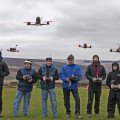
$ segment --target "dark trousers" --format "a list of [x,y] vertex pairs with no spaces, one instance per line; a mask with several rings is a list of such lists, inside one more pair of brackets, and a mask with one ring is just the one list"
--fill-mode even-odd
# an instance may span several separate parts
[[0,112],[2,112],[2,88],[0,88]]
[[100,98],[101,94],[101,86],[93,86],[89,85],[88,90],[88,97],[87,110],[87,114],[91,114],[92,112],[92,106],[94,97],[95,95],[95,103],[94,108],[95,114],[99,114]]
[[74,98],[75,102],[75,114],[79,113],[78,114],[80,113],[80,99],[78,91],[78,89],[73,89],[71,90],[67,89],[63,89],[64,99],[64,105],[66,109],[66,113],[69,114],[71,114],[70,105],[70,92],[71,92]]
[[114,117],[115,109],[116,104],[117,104],[119,112],[120,115],[120,90],[110,90],[108,100],[108,109],[107,107],[108,116],[113,117]]

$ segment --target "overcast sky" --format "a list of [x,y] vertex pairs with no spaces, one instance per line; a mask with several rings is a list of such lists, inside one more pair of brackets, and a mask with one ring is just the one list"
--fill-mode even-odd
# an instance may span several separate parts
[[[98,54],[101,59],[108,60],[120,60],[120,53],[109,53],[110,48],[117,48],[120,41],[120,0],[0,0],[0,49],[3,49],[3,57],[10,57],[33,58],[45,58],[51,54],[53,58],[62,59],[66,59],[67,56],[72,53],[76,59],[91,59],[94,54]],[[42,27],[28,26],[22,22],[27,21],[34,21],[37,16],[43,17],[43,21],[46,20],[53,20],[52,24],[48,26],[40,26]],[[14,47],[17,44],[20,51],[19,53],[12,53],[5,51],[10,47]],[[82,44],[87,43],[94,48],[85,50],[76,46],[78,44]]]

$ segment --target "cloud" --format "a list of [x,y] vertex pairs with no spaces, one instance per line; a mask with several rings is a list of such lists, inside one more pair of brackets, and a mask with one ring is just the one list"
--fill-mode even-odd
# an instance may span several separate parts
[[[120,15],[120,1],[118,0],[74,0],[44,0],[5,0],[1,0],[0,3],[1,4],[0,11],[0,47],[5,49],[16,44],[20,44],[18,48],[22,51],[14,55],[4,51],[4,55],[9,57],[22,57],[43,58],[47,55],[52,54],[54,58],[65,58],[69,54],[74,53],[76,57],[82,59],[86,58],[90,59],[93,54],[99,54],[102,59],[119,59],[118,54],[113,53],[111,58],[111,53],[108,52],[111,47],[116,48],[118,43],[120,43],[120,38],[119,34],[120,28],[120,21],[119,23]],[[43,20],[53,20],[54,22],[49,26],[36,27],[34,26],[27,26],[22,22],[30,20],[34,22],[37,15],[43,17]],[[93,49],[89,50],[80,49],[75,46],[78,44],[82,44],[87,43],[93,45]]]

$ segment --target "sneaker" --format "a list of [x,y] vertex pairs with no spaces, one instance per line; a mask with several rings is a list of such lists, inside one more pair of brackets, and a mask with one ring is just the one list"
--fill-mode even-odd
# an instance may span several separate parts
[[3,117],[2,112],[0,112],[0,117]]
[[109,116],[108,114],[107,118],[112,119],[116,118],[113,116]]
[[66,114],[65,118],[70,118],[70,114]]
[[14,118],[17,118],[18,116],[18,114],[13,115]]
[[27,114],[22,115],[25,117],[26,117],[29,115]]
[[89,118],[93,116],[91,114],[87,114],[88,119]]
[[99,113],[95,113],[95,116],[99,116]]
[[76,118],[79,119],[83,119],[83,116],[79,115],[81,114],[76,114]]

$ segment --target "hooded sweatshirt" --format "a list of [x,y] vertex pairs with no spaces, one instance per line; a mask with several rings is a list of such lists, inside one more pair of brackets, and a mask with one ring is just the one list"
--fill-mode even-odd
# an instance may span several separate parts
[[[102,78],[103,81],[106,77],[106,71],[103,65],[101,65],[99,60],[99,56],[95,55],[93,57],[93,63],[87,67],[87,69],[85,73],[86,78],[89,80],[89,85],[97,86],[101,86],[102,84],[102,82],[93,82],[93,78],[95,77],[96,78],[100,78],[98,77]],[[94,57],[98,57],[98,62],[94,62]]]
[[[110,72],[109,73],[107,77],[106,83],[108,87],[109,86],[111,89],[111,84],[117,85],[120,84],[120,75],[119,64],[116,62],[115,61],[112,65],[112,71]],[[117,66],[117,70],[114,70],[113,67],[114,65]]]

